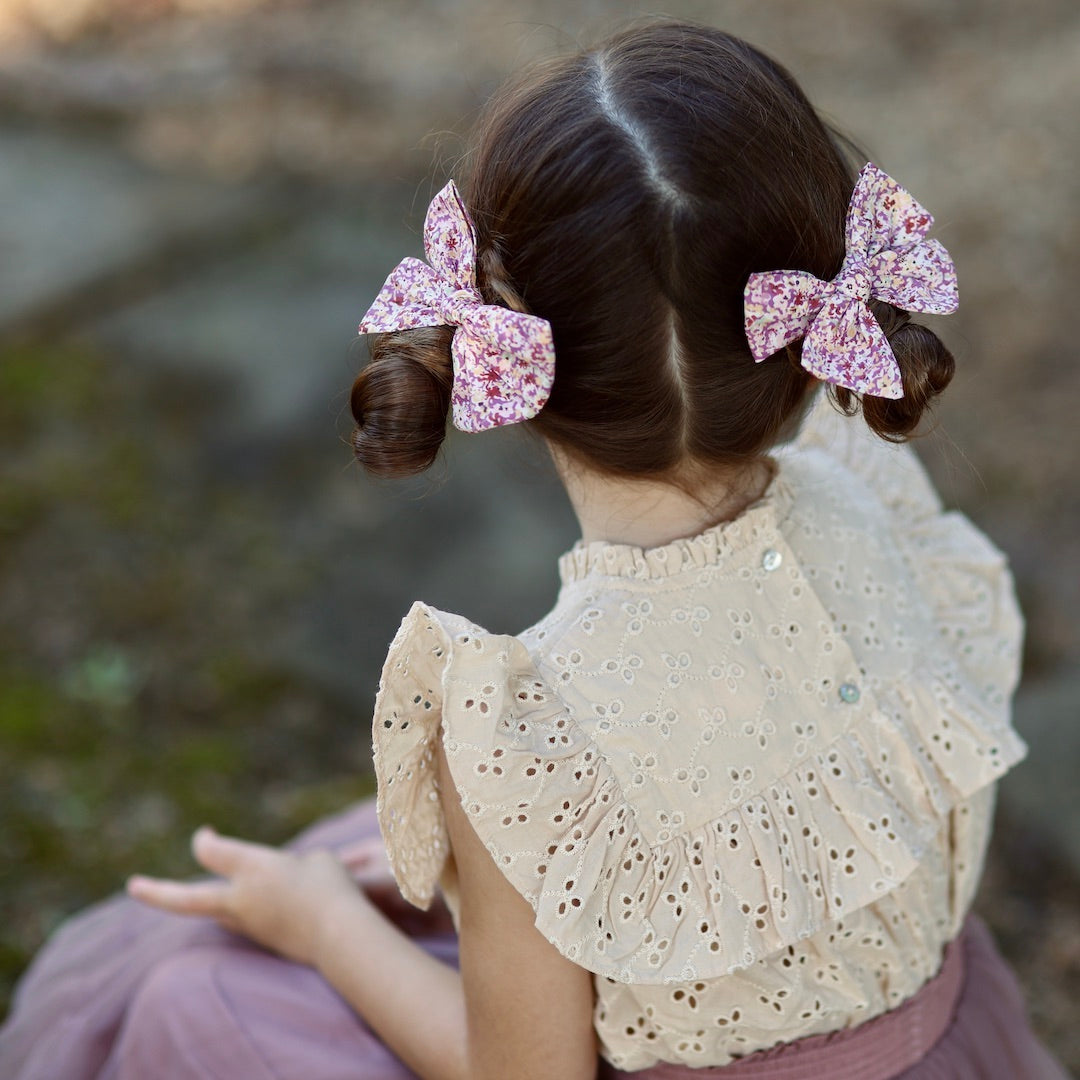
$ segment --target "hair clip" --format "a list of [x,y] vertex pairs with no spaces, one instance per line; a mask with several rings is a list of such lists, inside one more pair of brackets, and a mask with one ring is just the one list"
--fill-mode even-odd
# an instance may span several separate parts
[[546,402],[553,384],[555,355],[551,328],[547,320],[485,303],[476,287],[476,233],[453,180],[430,203],[425,221],[424,242],[427,263],[407,257],[392,272],[358,327],[361,334],[446,325],[455,327],[451,348],[453,365],[452,420],[456,427],[469,433],[535,418]]
[[867,303],[873,297],[908,311],[945,314],[957,309],[958,297],[955,267],[947,251],[938,241],[926,238],[934,218],[904,189],[872,163],[866,163],[859,175],[846,215],[846,252],[841,271],[828,283],[805,271],[785,270],[750,274],[744,293],[745,330],[756,363],[803,336],[802,366],[822,380],[862,394],[895,399],[903,397],[901,373],[890,345]]

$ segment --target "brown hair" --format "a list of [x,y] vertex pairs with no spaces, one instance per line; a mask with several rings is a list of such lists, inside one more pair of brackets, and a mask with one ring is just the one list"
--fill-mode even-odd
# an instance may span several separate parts
[[[841,138],[825,126],[787,70],[739,38],[704,26],[665,21],[633,26],[594,49],[545,63],[496,94],[480,121],[466,201],[477,231],[478,287],[486,301],[537,314],[552,323],[557,371],[549,402],[530,424],[573,456],[602,471],[623,476],[671,476],[684,466],[724,466],[748,461],[768,450],[800,411],[815,380],[799,364],[800,342],[755,365],[744,334],[742,294],[749,273],[769,269],[804,269],[827,281],[839,271],[844,255],[844,218],[856,175]],[[371,362],[352,387],[355,453],[367,470],[385,477],[421,471],[433,462],[444,434],[451,378],[448,328],[375,336]],[[931,331],[908,322],[908,314],[874,300],[870,306],[886,330],[901,368],[905,397],[895,401],[865,397],[861,408],[870,428],[885,438],[901,440],[916,427],[926,405],[951,379],[953,359]],[[835,401],[849,413],[859,400],[847,391],[834,390]]]

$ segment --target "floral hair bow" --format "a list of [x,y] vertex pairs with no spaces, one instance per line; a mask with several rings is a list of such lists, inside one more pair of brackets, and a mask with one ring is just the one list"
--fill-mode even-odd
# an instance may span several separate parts
[[785,270],[750,274],[744,293],[745,328],[753,357],[758,363],[803,336],[801,365],[821,380],[864,394],[895,399],[903,397],[901,374],[894,353],[867,303],[871,296],[907,311],[941,314],[953,312],[958,304],[955,265],[940,242],[925,238],[934,219],[906,190],[870,162],[860,172],[846,216],[846,252],[841,271],[828,283],[805,271]]
[[455,327],[451,348],[453,365],[452,418],[455,427],[471,433],[536,417],[548,399],[554,378],[554,347],[550,324],[543,319],[485,303],[476,287],[475,230],[453,180],[429,204],[424,230],[424,245],[428,263],[406,257],[392,272],[358,327],[361,334],[446,325]]

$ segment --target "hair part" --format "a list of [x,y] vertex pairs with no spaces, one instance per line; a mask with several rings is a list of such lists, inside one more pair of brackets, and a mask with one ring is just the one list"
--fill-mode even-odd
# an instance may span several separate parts
[[[542,316],[552,325],[557,360],[551,398],[529,426],[585,465],[611,475],[668,478],[747,463],[768,451],[800,415],[815,380],[800,364],[801,341],[755,364],[745,336],[742,297],[751,272],[802,268],[827,281],[838,273],[844,258],[844,222],[857,171],[845,140],[822,122],[789,72],[749,44],[719,30],[681,22],[652,21],[630,27],[592,50],[544,62],[504,87],[487,106],[477,128],[471,178],[463,192],[477,232],[477,285],[485,301]],[[373,336],[371,362],[353,386],[357,457],[379,476],[419,472],[432,463],[444,436],[451,381],[450,330],[443,328]],[[892,402],[833,388],[833,400],[848,414],[860,408],[872,431],[897,442],[915,430],[926,408],[952,377],[953,359],[934,334],[888,304],[870,304],[889,337],[902,372],[905,398]]]

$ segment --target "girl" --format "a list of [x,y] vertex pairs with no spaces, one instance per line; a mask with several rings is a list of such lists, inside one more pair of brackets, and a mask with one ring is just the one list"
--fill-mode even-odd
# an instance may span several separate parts
[[[1033,1036],[1014,980],[970,908],[985,853],[997,779],[1026,753],[1008,718],[1022,631],[1003,557],[963,517],[945,512],[904,440],[953,374],[953,357],[910,313],[953,310],[956,276],[923,208],[874,165],[855,168],[785,69],[743,42],[706,27],[655,22],[534,70],[495,98],[480,126],[466,199],[450,184],[429,207],[425,262],[404,260],[361,323],[374,357],[353,388],[357,458],[377,476],[417,473],[436,458],[448,415],[467,432],[524,420],[547,443],[581,524],[582,540],[559,562],[563,585],[553,612],[517,638],[494,636],[458,617],[415,604],[390,649],[373,718],[381,841],[365,805],[281,852],[199,830],[194,855],[217,878],[190,884],[132,878],[130,895],[162,912],[117,899],[70,925],[41,957],[22,985],[0,1054],[4,1077],[592,1078],[598,1075],[774,1077],[1064,1077]],[[426,909],[440,889],[458,933],[448,933],[442,909],[410,922],[387,887],[384,850],[403,898]]]

